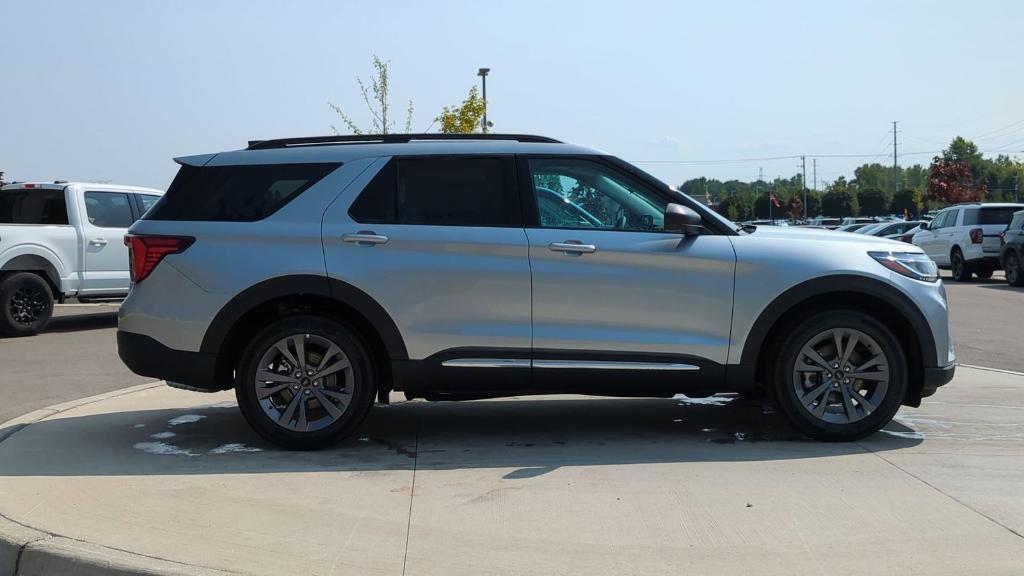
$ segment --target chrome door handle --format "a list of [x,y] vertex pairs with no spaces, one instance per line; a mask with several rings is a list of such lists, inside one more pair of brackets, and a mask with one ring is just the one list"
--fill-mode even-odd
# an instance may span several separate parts
[[90,245],[100,246],[104,246],[108,244],[107,240],[106,240],[102,238],[94,238],[89,241]]
[[588,254],[596,252],[597,248],[595,245],[589,244],[582,244],[581,242],[573,240],[569,240],[564,242],[554,242],[549,245],[549,250],[557,252],[561,252],[567,255],[573,255]]
[[342,242],[351,243],[363,246],[370,246],[387,243],[389,239],[387,236],[375,234],[376,233],[365,231],[361,231],[357,233],[344,234],[342,237]]

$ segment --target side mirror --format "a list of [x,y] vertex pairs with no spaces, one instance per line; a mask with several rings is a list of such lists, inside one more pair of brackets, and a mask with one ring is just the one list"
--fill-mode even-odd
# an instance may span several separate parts
[[700,215],[693,210],[680,204],[671,203],[666,206],[664,217],[664,227],[667,232],[680,232],[687,236],[699,235],[702,228],[702,221]]
[[930,226],[930,222],[926,222],[928,221],[924,222],[920,225],[921,230],[928,230]]

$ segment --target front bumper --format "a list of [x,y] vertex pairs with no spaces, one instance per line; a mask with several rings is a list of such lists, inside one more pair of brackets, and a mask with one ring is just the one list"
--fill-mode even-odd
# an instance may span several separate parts
[[180,384],[187,388],[209,391],[222,390],[216,383],[215,373],[217,356],[213,354],[175,350],[164,345],[149,336],[118,330],[117,335],[118,352],[121,359],[128,368],[137,374]]
[[938,388],[948,383],[953,379],[955,372],[956,364],[952,364],[942,367],[925,367],[923,373],[923,379],[920,397],[922,398],[934,395]]

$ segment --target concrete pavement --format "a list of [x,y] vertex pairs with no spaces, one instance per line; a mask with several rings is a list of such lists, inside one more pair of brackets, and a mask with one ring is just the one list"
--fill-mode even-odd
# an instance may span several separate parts
[[20,574],[82,573],[391,574],[1021,574],[1024,565],[1024,375],[961,367],[955,380],[918,409],[903,409],[887,431],[852,445],[805,442],[767,407],[737,399],[645,400],[562,397],[447,403],[401,402],[375,409],[360,433],[338,448],[314,453],[281,452],[257,438],[242,420],[230,394],[202,395],[149,385],[44,411],[9,426],[0,447],[0,543],[0,576],[13,573],[12,550]]

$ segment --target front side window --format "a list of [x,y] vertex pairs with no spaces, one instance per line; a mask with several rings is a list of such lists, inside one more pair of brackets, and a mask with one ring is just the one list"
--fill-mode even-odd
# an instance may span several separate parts
[[127,228],[133,223],[133,219],[128,195],[124,193],[114,192],[86,191],[84,195],[87,215],[89,221],[93,226],[109,228]]
[[37,189],[12,189],[0,191],[0,224],[69,225],[64,189]]
[[421,225],[500,227],[518,224],[519,209],[509,177],[511,166],[510,160],[492,157],[460,157],[416,158],[391,159],[362,191],[349,210],[350,217],[361,223],[410,224]]
[[538,213],[538,221],[541,227],[548,228],[600,229],[632,231],[664,231],[664,211],[668,202],[659,195],[627,175],[597,161],[574,158],[535,158],[528,161]]

